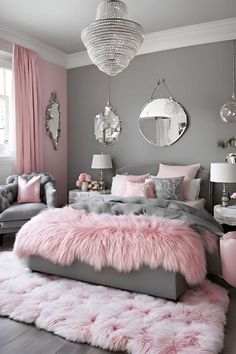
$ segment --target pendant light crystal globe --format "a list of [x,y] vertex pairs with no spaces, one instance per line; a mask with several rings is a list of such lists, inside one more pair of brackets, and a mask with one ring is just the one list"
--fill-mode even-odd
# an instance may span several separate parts
[[223,105],[220,111],[220,115],[223,122],[230,123],[236,123],[236,104],[235,85],[235,66],[236,48],[236,42],[234,39],[233,52],[233,87],[232,100]]
[[223,106],[220,111],[221,119],[225,122],[231,123],[236,122],[236,102],[232,100],[224,105]]
[[102,71],[111,76],[117,75],[127,67],[136,54],[144,39],[144,35],[142,27],[137,23],[129,19],[126,4],[119,0],[106,0],[98,5],[96,20],[83,30],[81,34],[82,41],[87,49],[91,61]]

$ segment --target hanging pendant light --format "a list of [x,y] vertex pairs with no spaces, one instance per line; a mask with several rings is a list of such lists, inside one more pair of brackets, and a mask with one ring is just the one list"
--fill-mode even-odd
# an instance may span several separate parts
[[111,145],[116,141],[118,141],[121,133],[121,123],[120,118],[117,114],[116,109],[113,108],[110,102],[110,78],[108,75],[108,100],[103,112],[100,113],[95,116],[94,123],[94,133],[96,140],[97,140],[105,145]]
[[235,63],[236,49],[235,40],[234,40],[233,59],[233,87],[232,100],[223,105],[220,111],[220,115],[222,120],[225,122],[229,123],[233,123],[236,122],[236,104],[235,85]]
[[102,2],[98,6],[96,20],[81,32],[81,37],[83,42],[87,49],[89,57],[96,66],[102,71],[111,76],[117,75],[127,67],[136,54],[144,39],[144,35],[142,27],[137,23],[129,19],[126,4],[119,0],[107,0]]

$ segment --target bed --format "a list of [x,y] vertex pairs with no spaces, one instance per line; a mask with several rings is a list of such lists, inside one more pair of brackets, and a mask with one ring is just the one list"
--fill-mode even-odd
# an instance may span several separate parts
[[[45,258],[36,252],[28,256],[28,263],[31,270],[70,278],[101,285],[113,287],[134,292],[138,292],[155,296],[168,298],[172,300],[177,300],[189,286],[184,275],[179,272],[167,270],[160,266],[154,269],[149,266],[144,265],[138,269],[133,269],[128,272],[121,271],[111,266],[106,266],[101,269],[97,270],[87,262],[76,260],[71,264],[67,265],[60,265],[55,262]],[[199,209],[196,217],[207,212],[203,208],[204,203],[209,207],[209,172],[201,168],[198,174],[202,181],[200,199],[194,202],[197,207],[189,207],[195,215],[195,210]],[[118,170],[117,173],[140,174],[147,172],[156,173],[157,163],[153,164],[131,165]],[[221,266],[219,252],[217,251],[212,253],[206,252],[207,264],[208,273],[215,274],[221,274]],[[88,211],[89,208],[94,208],[95,203],[90,201],[89,207],[86,203],[72,205],[73,209],[78,211],[84,209]],[[222,232],[221,228],[219,227],[207,216],[209,223],[214,223],[213,230],[220,236]],[[180,208],[182,214],[182,206],[178,206],[183,202],[170,203],[170,209],[176,208]],[[109,204],[106,200],[109,196],[103,196],[105,205]],[[119,201],[119,207],[124,204],[123,201]],[[110,196],[110,204],[114,202]],[[188,210],[188,206],[185,206],[186,210]],[[16,241],[16,249],[17,247],[17,239]]]

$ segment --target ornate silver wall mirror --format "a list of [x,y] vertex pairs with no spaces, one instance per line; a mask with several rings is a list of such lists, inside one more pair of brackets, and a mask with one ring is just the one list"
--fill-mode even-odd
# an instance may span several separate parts
[[109,92],[108,97],[108,101],[104,109],[104,111],[96,115],[94,121],[94,133],[96,140],[105,145],[112,145],[115,141],[119,140],[120,135],[121,131],[121,122],[119,117],[116,112],[116,111],[112,106],[110,102],[110,79],[108,76],[108,90]]
[[[141,111],[138,122],[139,129],[143,137],[150,143],[156,146],[160,147],[172,145],[174,143],[183,135],[187,127],[187,115],[182,105],[175,101],[171,95],[169,90],[166,84],[164,79],[160,79],[157,83],[148,101]],[[168,92],[169,98],[154,99],[153,96],[157,88],[160,84],[163,84]]]
[[46,118],[45,116],[46,122],[46,129],[52,141],[53,147],[56,151],[57,149],[57,144],[58,144],[61,132],[60,123],[60,105],[58,100],[57,93],[56,91],[53,91],[49,100],[49,103],[46,108]]

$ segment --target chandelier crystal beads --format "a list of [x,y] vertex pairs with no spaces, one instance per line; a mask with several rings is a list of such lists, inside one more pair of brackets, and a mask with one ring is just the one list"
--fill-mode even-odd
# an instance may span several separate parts
[[126,3],[119,0],[106,0],[98,5],[96,20],[83,30],[81,36],[83,42],[87,49],[89,57],[96,66],[102,71],[111,76],[115,76],[125,69],[136,54],[144,39],[144,35],[142,27],[137,23],[129,19]]

